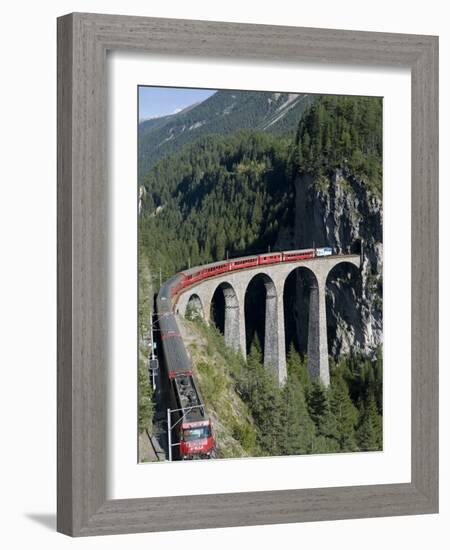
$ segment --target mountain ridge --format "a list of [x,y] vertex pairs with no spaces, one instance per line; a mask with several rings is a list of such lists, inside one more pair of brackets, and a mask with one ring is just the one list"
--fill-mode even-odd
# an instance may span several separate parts
[[247,128],[273,134],[294,134],[301,116],[305,109],[313,100],[311,95],[281,92],[264,92],[219,90],[207,99],[184,109],[178,113],[144,121],[139,124],[139,170],[140,180],[160,160],[179,151],[183,147],[206,135],[218,134],[225,135]]

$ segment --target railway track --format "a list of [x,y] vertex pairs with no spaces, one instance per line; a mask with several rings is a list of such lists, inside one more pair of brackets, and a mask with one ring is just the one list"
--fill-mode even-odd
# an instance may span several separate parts
[[152,447],[156,462],[157,461],[164,461],[167,459],[166,452],[162,447],[159,442],[157,437],[154,435],[150,435],[147,430],[147,435],[150,442],[151,447]]

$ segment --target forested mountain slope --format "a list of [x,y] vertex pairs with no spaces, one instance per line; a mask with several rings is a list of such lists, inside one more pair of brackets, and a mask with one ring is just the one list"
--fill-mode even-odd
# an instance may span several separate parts
[[140,220],[141,247],[150,252],[156,265],[161,267],[165,276],[187,267],[188,263],[195,265],[225,258],[227,252],[231,257],[265,250],[276,241],[280,225],[293,226],[294,189],[287,169],[288,165],[289,143],[285,140],[249,131],[242,131],[231,136],[216,136],[203,138],[177,155],[168,157],[157,164],[144,180],[145,190],[144,206]]
[[184,146],[192,143],[203,136],[215,134],[222,135],[231,134],[242,129],[252,129],[279,135],[284,134],[295,133],[300,117],[304,110],[313,100],[314,96],[302,94],[264,92],[218,91],[206,100],[179,113],[141,122],[139,126],[139,165],[140,179],[159,160],[178,151]]

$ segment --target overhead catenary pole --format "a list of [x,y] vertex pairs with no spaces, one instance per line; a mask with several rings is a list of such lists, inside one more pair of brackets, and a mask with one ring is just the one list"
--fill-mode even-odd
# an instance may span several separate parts
[[[187,414],[194,409],[201,408],[204,412],[205,406],[202,402],[200,405],[196,405],[190,406],[186,408],[180,408],[171,410],[169,407],[167,410],[167,427],[168,449],[169,461],[172,461],[172,447],[181,445],[178,443],[172,443],[172,429],[176,427],[179,423],[183,421]],[[171,422],[171,414],[175,412],[179,412],[182,411],[181,417],[172,425]]]
[[151,312],[150,317],[150,340],[149,347],[150,345],[150,350],[148,358],[148,364],[149,378],[151,370],[152,385],[154,391],[156,388],[156,376],[159,369],[159,365],[157,356],[155,352],[154,330],[159,330],[154,328],[159,318],[165,315],[155,316],[156,320],[153,320],[153,315]]
[[[151,361],[154,361],[155,357],[154,352],[154,348],[153,327],[153,316],[151,312],[150,317],[150,336],[151,356]],[[152,384],[153,390],[157,389],[156,388],[155,379],[155,371],[153,367],[153,363],[151,364]]]
[[169,407],[167,410],[167,419],[168,439],[168,449],[169,461],[172,461],[172,450],[171,423],[171,411]]
[[150,317],[150,338],[151,354],[151,358],[153,361],[154,357],[154,348],[153,329],[153,315],[151,312]]

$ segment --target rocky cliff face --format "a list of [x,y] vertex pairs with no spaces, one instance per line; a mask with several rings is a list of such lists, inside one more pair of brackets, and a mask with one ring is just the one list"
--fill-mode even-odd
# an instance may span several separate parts
[[[362,267],[359,271],[349,264],[338,265],[330,274],[327,283],[327,310],[329,353],[335,357],[353,351],[358,351],[371,357],[382,342],[382,201],[365,182],[353,177],[341,170],[336,170],[331,177],[315,181],[308,175],[298,176],[295,181],[295,224],[291,242],[294,248],[331,246],[339,253],[362,253]],[[305,344],[305,328],[307,324],[307,314],[308,284],[299,273],[297,277],[297,296],[295,315],[299,341],[302,348]]]

